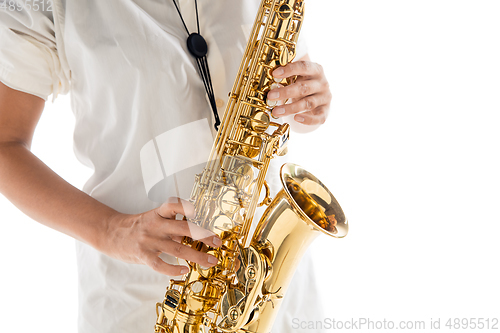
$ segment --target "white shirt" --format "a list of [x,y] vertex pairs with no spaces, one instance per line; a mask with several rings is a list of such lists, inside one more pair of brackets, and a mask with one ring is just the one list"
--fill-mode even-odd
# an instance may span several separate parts
[[[196,174],[205,163],[213,142],[213,117],[205,96],[205,91],[194,61],[186,47],[187,34],[171,1],[134,0],[108,1],[97,0],[79,1],[54,0],[45,4],[45,11],[24,8],[20,10],[3,9],[0,13],[0,80],[10,87],[47,99],[48,95],[71,92],[71,106],[76,118],[74,148],[77,158],[95,171],[82,190],[95,198],[122,213],[140,213],[157,207],[170,196],[188,197]],[[77,254],[79,273],[79,333],[152,332],[156,320],[155,303],[162,300],[169,278],[145,266],[127,264],[111,258],[78,241]],[[200,0],[198,4],[201,33],[209,45],[208,61],[221,116],[239,66],[260,0]],[[311,278],[311,261],[306,255],[289,289],[273,331],[292,332],[293,317],[322,319],[320,304],[315,303],[316,287]],[[180,0],[180,5],[186,24],[192,33],[197,28],[193,0]],[[272,186],[277,184],[277,171],[281,163],[274,160],[268,174]],[[299,49],[298,57],[305,55],[305,49]],[[166,257],[167,261],[175,262],[174,258]]]

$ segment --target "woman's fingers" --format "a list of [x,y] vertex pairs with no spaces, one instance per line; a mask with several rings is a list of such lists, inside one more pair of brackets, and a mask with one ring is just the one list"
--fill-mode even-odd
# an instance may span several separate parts
[[300,76],[304,77],[311,76],[323,76],[323,70],[322,66],[316,63],[308,61],[297,61],[288,64],[285,66],[277,68],[273,72],[273,76],[276,78],[285,78],[295,76]]
[[188,267],[179,265],[172,265],[167,263],[161,259],[158,255],[154,253],[150,253],[149,255],[142,260],[143,263],[159,273],[171,276],[177,276],[182,275],[188,273],[189,269]]
[[160,253],[166,253],[178,258],[197,263],[203,266],[213,266],[218,263],[218,259],[212,255],[196,250],[189,246],[173,241],[160,241],[155,244],[156,249]]
[[212,255],[195,249],[190,246],[182,244],[183,237],[187,237],[201,241],[207,245],[215,248],[221,246],[222,240],[214,233],[186,220],[174,220],[177,214],[194,217],[194,207],[190,202],[176,198],[172,198],[160,207],[142,214],[133,215],[121,214],[110,227],[109,243],[107,247],[107,254],[126,262],[145,264],[160,273],[174,276],[185,274],[182,270],[183,266],[168,264],[159,257],[163,253],[185,260],[199,264],[204,267],[212,267],[218,263],[218,259]]
[[[297,76],[296,82],[285,87],[280,87],[272,89],[267,95],[268,100],[272,101],[272,104],[279,104],[271,111],[275,117],[282,117],[294,115],[293,119],[297,122],[307,125],[316,125],[323,124],[326,120],[329,108],[332,98],[328,83],[321,65],[308,61],[298,61],[274,70],[273,75],[277,78],[283,78]],[[287,104],[281,105],[274,101],[288,101]]]
[[186,236],[191,238],[194,240],[199,240],[208,245],[214,247],[219,247],[222,243],[219,237],[214,233],[191,222],[184,220],[175,220],[175,215],[180,214],[189,218],[193,218],[195,214],[194,206],[188,201],[177,198],[169,198],[169,200],[163,204],[155,211],[158,216],[162,218],[160,227],[164,234],[175,236]]
[[176,197],[172,197],[168,199],[168,200],[155,210],[158,215],[163,218],[168,219],[175,219],[176,214],[180,214],[189,218],[195,218],[195,210],[193,205],[188,201]]
[[193,240],[197,240],[201,241],[207,245],[214,247],[218,247],[222,245],[222,241],[217,235],[210,231],[185,220],[167,220],[163,222],[162,230],[169,236],[186,236],[192,238]]
[[182,271],[183,266],[173,265],[166,263],[158,256],[162,253],[165,253],[181,259],[196,263],[204,267],[210,267],[215,266],[218,262],[217,257],[194,249],[189,246],[171,240],[169,241],[158,241],[154,244],[148,244],[156,250],[148,250],[138,251],[142,254],[140,260],[153,269],[158,272],[169,275],[179,275],[187,273]]
[[300,123],[307,125],[317,125],[324,124],[327,118],[328,113],[328,109],[325,107],[319,107],[311,111],[299,113],[294,116],[294,120]]
[[291,103],[275,107],[273,111],[273,115],[277,117],[282,117],[293,114],[310,111],[319,112],[315,109],[327,110],[331,99],[331,95],[330,91],[326,91],[321,93],[309,96],[296,100],[294,99]]
[[326,84],[318,80],[308,79],[301,79],[303,80],[298,80],[294,83],[290,85],[273,89],[268,93],[267,98],[271,100],[278,100],[297,99],[302,98],[316,94],[324,91],[328,89]]

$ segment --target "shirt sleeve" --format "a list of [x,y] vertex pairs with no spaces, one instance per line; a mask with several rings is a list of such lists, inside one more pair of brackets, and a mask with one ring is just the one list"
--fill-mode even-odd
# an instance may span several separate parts
[[63,70],[58,52],[55,25],[51,5],[35,10],[29,6],[30,2],[7,0],[0,0],[0,80],[6,85],[14,89],[35,95],[47,100],[49,95],[53,95],[54,101],[58,94],[66,94],[69,90],[69,71]]

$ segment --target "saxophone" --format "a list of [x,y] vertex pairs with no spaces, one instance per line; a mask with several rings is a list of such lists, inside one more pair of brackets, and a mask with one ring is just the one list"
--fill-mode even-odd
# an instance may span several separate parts
[[[276,84],[287,85],[296,81],[289,78],[277,83],[271,73],[276,68],[294,60],[296,45],[303,20],[304,0],[262,0],[226,109],[223,120],[204,171],[196,177],[190,200],[195,206],[195,216],[191,221],[218,234],[222,240],[221,248],[212,248],[200,242],[186,237],[182,242],[220,259],[215,267],[204,267],[194,263],[188,263],[190,271],[180,278],[171,280],[162,303],[157,303],[156,333],[192,333],[269,332],[294,271],[308,245],[320,234],[341,238],[347,234],[348,224],[342,209],[330,191],[313,175],[297,165],[287,163],[282,166],[280,176],[283,187],[273,200],[269,197],[269,187],[264,179],[272,156],[286,154],[290,125],[273,122],[271,113],[273,106],[267,103],[266,95]],[[249,234],[256,208],[264,204],[268,206],[250,239]],[[266,191],[265,199],[259,204],[260,191],[264,186]]]

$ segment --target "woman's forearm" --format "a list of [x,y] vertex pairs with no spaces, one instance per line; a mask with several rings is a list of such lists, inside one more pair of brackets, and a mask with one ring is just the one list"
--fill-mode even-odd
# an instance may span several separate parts
[[182,244],[181,240],[185,237],[194,237],[213,247],[219,247],[222,241],[213,233],[187,221],[179,221],[175,219],[177,214],[186,215],[194,210],[191,204],[175,198],[152,210],[138,214],[122,214],[101,203],[68,183],[56,174],[34,155],[29,149],[35,129],[44,107],[45,101],[39,97],[12,89],[0,82],[0,192],[27,215],[45,225],[86,243],[109,256],[126,262],[147,265],[159,273],[175,276],[185,273],[186,267],[166,263],[158,255],[164,253],[208,267],[214,266],[218,261],[216,257]]
[[159,253],[166,253],[209,267],[214,266],[219,260],[215,257],[178,243],[185,236],[191,237],[198,235],[197,239],[212,247],[219,247],[222,241],[211,232],[191,223],[175,220],[176,214],[186,215],[185,207],[190,207],[188,203],[176,200],[164,204],[158,209],[135,215],[122,214],[99,202],[66,182],[32,154],[26,145],[20,142],[2,142],[0,146],[0,191],[16,206],[36,221],[86,243],[100,251],[116,259],[131,263],[145,264],[158,272],[172,276],[185,274],[188,269],[180,265],[171,265],[159,258]]
[[102,239],[107,231],[108,223],[117,212],[74,187],[59,176],[48,167],[33,154],[23,142],[0,142],[0,192],[23,212],[35,220],[45,225],[86,243],[98,249],[102,249]]

